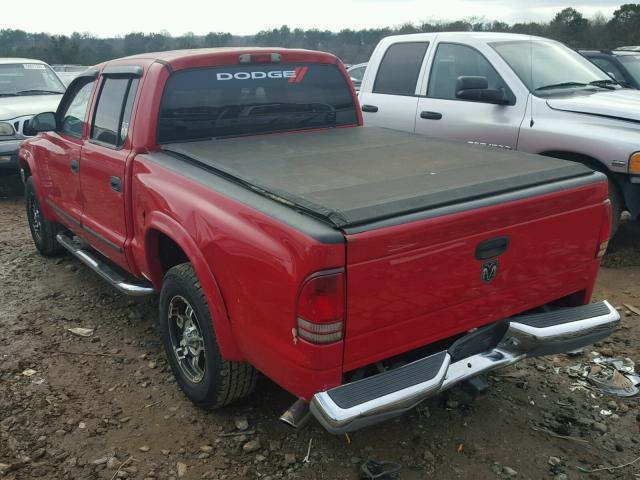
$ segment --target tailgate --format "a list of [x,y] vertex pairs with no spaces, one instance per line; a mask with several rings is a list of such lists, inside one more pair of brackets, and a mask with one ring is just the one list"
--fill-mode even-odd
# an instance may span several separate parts
[[518,195],[496,196],[490,204],[469,203],[424,214],[419,218],[393,225],[377,225],[378,228],[347,231],[347,313],[344,367],[347,371],[507,317],[577,292],[591,293],[599,263],[595,257],[605,212],[607,189],[603,175],[594,175],[591,179],[547,185],[544,189],[529,189]]

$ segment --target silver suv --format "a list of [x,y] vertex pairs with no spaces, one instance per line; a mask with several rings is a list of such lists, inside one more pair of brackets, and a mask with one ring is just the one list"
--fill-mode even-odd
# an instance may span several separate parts
[[64,86],[54,71],[45,63],[39,60],[16,58],[0,58],[0,170],[14,169],[17,173],[18,146],[25,137],[24,131],[25,126],[33,115],[48,111],[55,111],[65,90]]
[[555,41],[523,35],[491,33],[445,33],[388,36],[378,44],[368,64],[359,93],[365,125],[386,127],[495,148],[520,150],[580,162],[607,174],[610,180],[610,197],[614,214],[614,233],[622,210],[627,209],[636,220],[640,214],[640,91],[626,89],[578,53]]

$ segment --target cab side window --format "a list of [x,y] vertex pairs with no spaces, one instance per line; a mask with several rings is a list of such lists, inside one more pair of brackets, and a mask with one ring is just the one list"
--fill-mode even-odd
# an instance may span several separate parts
[[95,81],[94,79],[88,79],[84,81],[79,81],[74,88],[75,92],[67,103],[66,107],[61,113],[61,133],[67,135],[77,138],[81,138],[83,134],[87,109]]
[[479,76],[487,78],[489,89],[501,89],[508,93],[508,87],[493,67],[480,52],[468,46],[456,44],[441,43],[438,46],[431,70],[427,92],[427,96],[431,98],[456,100],[456,87],[457,79],[461,76]]
[[108,147],[119,148],[123,145],[127,136],[132,107],[139,80],[138,78],[106,77],[103,82],[95,111],[90,138]]
[[397,43],[390,46],[385,53],[378,69],[372,93],[399,95],[410,96],[414,96],[417,82],[422,65],[424,57],[428,47],[428,42],[412,42],[408,43]]

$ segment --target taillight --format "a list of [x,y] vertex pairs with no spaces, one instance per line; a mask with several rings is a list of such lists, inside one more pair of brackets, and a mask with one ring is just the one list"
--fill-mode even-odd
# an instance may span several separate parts
[[275,63],[279,63],[281,60],[281,55],[277,53],[260,53],[258,54],[243,54],[239,55],[238,62],[241,64],[254,64]]
[[327,344],[341,340],[343,336],[345,305],[345,281],[343,272],[338,273],[316,274],[305,281],[300,291],[297,309],[297,335],[301,338],[315,344]]
[[612,217],[612,210],[610,201],[607,199],[604,203],[604,211],[603,215],[596,254],[596,258],[602,258],[606,252],[608,245],[611,233]]

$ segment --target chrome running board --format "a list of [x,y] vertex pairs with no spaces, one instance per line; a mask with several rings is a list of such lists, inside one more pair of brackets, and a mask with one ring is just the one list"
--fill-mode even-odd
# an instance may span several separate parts
[[83,242],[77,241],[63,233],[59,233],[56,237],[57,242],[83,263],[122,293],[131,296],[144,296],[151,295],[156,292],[150,282],[129,276],[125,272],[120,273],[118,267],[110,265],[110,262],[97,254],[93,249]]

